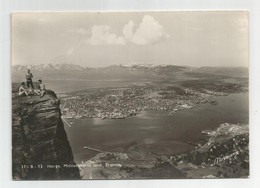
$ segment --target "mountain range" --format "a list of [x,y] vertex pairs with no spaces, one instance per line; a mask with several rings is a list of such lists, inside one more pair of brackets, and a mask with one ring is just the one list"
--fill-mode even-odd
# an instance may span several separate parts
[[28,65],[30,66],[20,65],[16,65],[12,66],[12,82],[19,82],[24,79],[28,68],[30,69],[34,76],[34,79],[75,79],[98,80],[118,79],[123,80],[128,80],[151,79],[153,80],[162,79],[186,77],[206,77],[209,75],[236,76],[248,76],[248,69],[241,67],[199,67],[201,68],[183,66],[171,65],[163,65],[143,64],[121,65],[121,64],[104,67],[95,68],[83,67],[78,65],[67,63],[48,63],[50,64]]

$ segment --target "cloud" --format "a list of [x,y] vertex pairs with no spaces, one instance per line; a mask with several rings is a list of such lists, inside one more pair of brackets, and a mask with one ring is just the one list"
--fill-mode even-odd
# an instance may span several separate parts
[[[87,43],[93,45],[124,45],[128,43],[132,43],[138,45],[145,45],[157,43],[168,38],[169,38],[169,34],[167,34],[164,30],[163,26],[151,16],[149,15],[145,15],[139,25],[137,25],[131,20],[126,24],[123,27],[122,32],[123,36],[115,34],[111,31],[111,27],[107,25],[96,25],[92,26],[90,36],[91,37],[87,39]],[[75,32],[84,34],[86,31],[82,29],[76,29],[78,30],[72,30]]]
[[167,34],[164,30],[163,26],[158,23],[153,17],[149,15],[145,15],[142,20],[142,21],[137,28],[135,32],[134,31],[134,26],[135,26],[134,22],[130,20],[123,28],[123,33],[125,38],[135,44],[139,45],[143,45],[156,43],[162,40],[169,38],[169,34]]
[[94,25],[91,30],[91,37],[86,41],[90,44],[95,45],[109,45],[113,44],[120,45],[125,45],[126,43],[125,39],[121,36],[117,36],[117,35],[111,32],[111,30],[110,26],[106,25]]
[[73,54],[75,49],[74,48],[70,48],[68,52],[68,55],[72,55]]
[[133,21],[131,20],[124,26],[122,31],[124,36],[126,40],[131,41],[132,41],[133,35],[134,35],[133,30],[135,25]]

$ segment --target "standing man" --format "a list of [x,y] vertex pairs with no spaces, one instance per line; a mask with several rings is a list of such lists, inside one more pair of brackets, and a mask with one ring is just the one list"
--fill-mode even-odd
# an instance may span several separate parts
[[26,82],[28,89],[31,85],[32,90],[34,90],[33,82],[32,81],[33,75],[30,71],[30,69],[28,69],[26,76]]

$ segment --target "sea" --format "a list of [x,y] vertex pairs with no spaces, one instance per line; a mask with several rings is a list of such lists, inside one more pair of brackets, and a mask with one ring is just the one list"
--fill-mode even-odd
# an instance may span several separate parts
[[[102,119],[98,118],[76,119],[67,119],[68,124],[64,122],[64,126],[73,152],[75,162],[80,163],[89,160],[98,153],[84,148],[85,146],[108,152],[130,152],[151,153],[161,155],[169,155],[192,150],[194,146],[202,141],[203,137],[201,133],[204,130],[212,130],[224,123],[231,123],[245,125],[249,124],[249,93],[239,93],[226,96],[213,97],[218,103],[217,105],[207,104],[200,104],[190,109],[186,109],[170,114],[165,111],[143,111],[138,115],[123,119]],[[64,80],[48,81],[47,79],[46,86],[58,93],[63,93],[91,88],[112,87],[127,87],[132,85],[133,83],[125,81],[94,81],[72,80],[68,81]]]

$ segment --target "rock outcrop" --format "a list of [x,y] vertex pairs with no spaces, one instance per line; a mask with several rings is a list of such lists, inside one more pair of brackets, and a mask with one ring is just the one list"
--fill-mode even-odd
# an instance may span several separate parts
[[59,101],[56,95],[53,91],[48,90],[42,98],[36,95],[26,96],[19,96],[17,91],[19,86],[18,84],[13,84],[12,93],[12,173],[14,180],[41,180],[64,179],[80,179],[79,169],[78,168],[74,161],[71,148],[61,119],[61,114],[59,106]]

